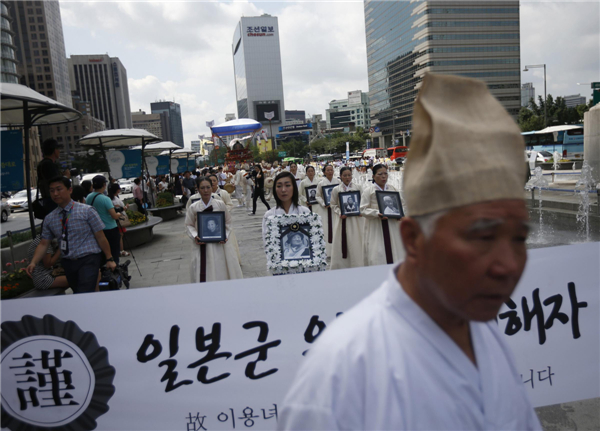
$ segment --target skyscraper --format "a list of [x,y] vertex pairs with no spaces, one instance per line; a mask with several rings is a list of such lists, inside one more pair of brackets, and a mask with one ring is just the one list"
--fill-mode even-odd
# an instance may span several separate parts
[[467,1],[388,1],[364,0],[365,15],[371,124],[380,131],[373,134],[375,146],[389,147],[402,131],[411,130],[413,105],[423,77],[428,72],[459,75],[480,79],[486,82],[492,93],[516,119],[521,104],[520,83],[520,49],[519,2],[513,0]]
[[2,55],[1,78],[1,82],[12,83],[18,84],[19,80],[17,70],[17,64],[15,48],[13,40],[14,33],[11,29],[11,19],[9,11],[9,2],[2,0],[1,3],[1,13],[0,17],[1,21],[1,49]]
[[234,67],[238,118],[250,118],[267,125],[272,112],[271,122],[276,125],[285,123],[284,95],[283,90],[278,21],[276,17],[265,14],[259,17],[242,17],[235,29],[234,34],[232,48]]
[[533,87],[533,83],[524,83],[521,87],[521,105],[522,107],[526,107],[528,106],[531,99],[535,99],[535,88]]
[[104,122],[107,129],[132,128],[132,123],[126,70],[118,58],[105,55],[73,55],[68,60],[68,64],[71,87],[75,93],[84,101],[90,102],[92,116]]
[[146,114],[146,112],[140,110],[136,112],[132,112],[132,127],[136,129],[141,129],[146,130],[165,141],[170,140],[170,130],[168,114],[164,112],[157,114]]
[[[49,0],[45,1],[8,1],[8,12],[12,18],[13,44],[16,48],[17,70],[19,82],[67,106],[72,107],[72,98],[67,67],[65,48],[59,4],[57,0]],[[4,49],[2,53],[3,61],[2,69],[4,73]],[[2,38],[4,43],[5,34],[3,30]],[[3,18],[3,28],[5,23]]]
[[168,140],[178,145],[182,148],[184,147],[184,142],[182,126],[181,108],[178,103],[167,101],[160,101],[158,102],[151,103],[151,110],[152,114],[166,114],[168,118],[169,127]]

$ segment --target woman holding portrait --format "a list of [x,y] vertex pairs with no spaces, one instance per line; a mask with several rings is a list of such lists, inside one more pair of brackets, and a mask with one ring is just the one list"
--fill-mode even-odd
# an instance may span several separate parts
[[333,217],[333,213],[329,204],[326,204],[323,194],[323,186],[333,185],[337,185],[341,182],[336,178],[334,178],[334,168],[331,164],[326,164],[323,169],[325,177],[320,180],[318,184],[316,198],[318,205],[314,205],[314,212],[320,216],[322,220],[326,246],[326,253],[329,258],[331,256],[333,239],[333,232],[335,229],[337,222],[337,218]]
[[[231,218],[224,201],[212,197],[212,184],[209,178],[203,177],[198,182],[198,187],[200,194],[200,200],[192,204],[186,211],[185,227],[187,235],[192,239],[191,283],[237,279],[243,278],[239,260],[232,244],[227,240],[231,233]],[[199,236],[197,221],[199,212],[218,212],[225,212],[225,225],[226,239],[222,242],[202,242]]]
[[[306,206],[308,208],[312,211],[312,205],[308,203],[306,192],[306,188],[313,186],[317,187],[320,178],[317,178],[315,168],[309,165],[306,169],[306,177],[300,182],[299,193],[299,201],[300,205]],[[316,188],[315,191],[316,194]]]
[[342,167],[340,171],[341,184],[334,188],[332,192],[331,203],[331,208],[338,220],[333,235],[333,240],[330,269],[343,269],[357,267],[365,266],[364,249],[364,219],[362,215],[358,216],[350,216],[342,215],[339,194],[352,191],[362,192],[361,186],[357,185],[352,182],[352,170],[348,167]]
[[380,212],[377,200],[377,191],[398,191],[392,186],[387,184],[388,176],[387,167],[382,164],[378,164],[373,167],[373,181],[372,185],[366,185],[361,196],[361,204],[360,208],[361,214],[365,217],[364,246],[365,265],[369,266],[376,265],[382,265],[400,261],[405,257],[405,251],[400,236],[400,220],[388,218]]

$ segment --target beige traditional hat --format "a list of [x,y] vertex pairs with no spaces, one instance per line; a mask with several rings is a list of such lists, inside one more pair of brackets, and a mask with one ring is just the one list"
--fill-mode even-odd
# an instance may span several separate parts
[[403,176],[404,197],[408,215],[417,216],[476,203],[502,199],[523,199],[525,176],[523,159],[525,146],[519,127],[499,102],[492,95],[483,81],[448,75],[429,74],[425,76],[414,106],[412,138]]

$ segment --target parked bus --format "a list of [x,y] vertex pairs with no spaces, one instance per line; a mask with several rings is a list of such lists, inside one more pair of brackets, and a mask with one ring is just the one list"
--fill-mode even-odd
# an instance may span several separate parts
[[579,159],[583,158],[583,147],[584,143],[583,134],[583,127],[574,125],[568,126],[557,126],[549,127],[540,131],[535,131],[522,133],[526,146],[526,150],[534,150],[539,152],[546,151],[553,153],[556,151],[560,153],[563,158],[572,159]]
[[387,153],[386,149],[382,148],[372,148],[370,149],[364,150],[362,156],[364,158],[383,158],[387,157]]
[[387,149],[387,157],[388,157],[393,161],[397,160],[397,163],[399,163],[404,159],[405,159],[409,150],[410,149],[406,146],[395,146],[397,147],[392,147]]

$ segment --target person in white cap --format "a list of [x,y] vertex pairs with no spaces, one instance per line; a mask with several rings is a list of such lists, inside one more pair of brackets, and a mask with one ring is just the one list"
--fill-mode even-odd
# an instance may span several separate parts
[[519,128],[482,81],[446,75],[426,75],[414,107],[413,136],[404,174],[404,189],[407,214],[400,226],[406,258],[390,271],[387,279],[376,291],[338,319],[324,331],[308,354],[280,410],[278,429],[453,430],[541,430],[541,426],[529,400],[512,355],[494,319],[503,303],[509,299],[523,272],[527,258],[528,213],[523,197],[523,141]]

